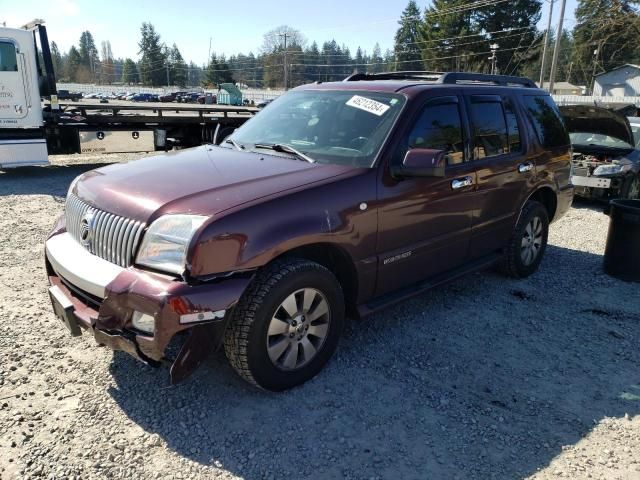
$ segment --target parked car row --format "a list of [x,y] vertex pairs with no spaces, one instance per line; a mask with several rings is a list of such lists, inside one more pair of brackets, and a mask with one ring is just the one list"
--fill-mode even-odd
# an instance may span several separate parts
[[[181,91],[162,94],[146,93],[119,92],[103,93],[93,93],[71,92],[68,90],[58,90],[58,99],[62,101],[68,100],[75,101],[82,99],[93,99],[98,100],[102,103],[106,103],[110,100],[124,100],[136,102],[157,102],[168,103],[175,102],[179,103],[218,104],[218,96],[212,93],[189,91]],[[242,105],[251,106],[255,105],[254,101],[249,99],[243,99]],[[272,101],[271,99],[258,104],[259,109]]]

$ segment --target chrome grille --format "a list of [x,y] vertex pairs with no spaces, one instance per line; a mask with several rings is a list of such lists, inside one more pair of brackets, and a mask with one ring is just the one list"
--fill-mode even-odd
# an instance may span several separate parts
[[[74,195],[69,195],[66,200],[65,209],[67,231],[71,234],[73,238],[93,254],[110,262],[128,268],[133,262],[133,256],[146,224],[142,222],[109,213],[91,206]],[[87,237],[83,239],[83,228],[87,231]]]

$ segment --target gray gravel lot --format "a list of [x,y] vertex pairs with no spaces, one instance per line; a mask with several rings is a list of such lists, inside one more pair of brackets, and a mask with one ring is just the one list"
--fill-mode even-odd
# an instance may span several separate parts
[[[245,384],[228,366],[222,352],[215,353],[187,382],[170,387],[167,368],[151,369],[122,353],[97,347],[90,337],[71,338],[50,311],[43,265],[43,239],[61,211],[66,190],[73,177],[95,166],[95,157],[58,157],[51,168],[20,168],[0,175],[0,479],[25,478],[183,478],[400,479],[581,478],[640,479],[640,287],[605,276],[601,269],[608,219],[597,205],[580,203],[552,228],[548,250],[539,272],[523,282],[507,279],[492,271],[476,274],[347,327],[336,356],[319,376],[302,387],[280,394],[260,392]],[[100,158],[100,162],[123,160],[124,155]]]

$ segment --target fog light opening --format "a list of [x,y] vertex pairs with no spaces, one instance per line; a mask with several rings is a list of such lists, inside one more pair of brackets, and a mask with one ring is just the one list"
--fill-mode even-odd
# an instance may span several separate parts
[[155,330],[155,320],[154,316],[137,311],[134,311],[132,317],[132,326],[136,329],[146,333],[153,334]]

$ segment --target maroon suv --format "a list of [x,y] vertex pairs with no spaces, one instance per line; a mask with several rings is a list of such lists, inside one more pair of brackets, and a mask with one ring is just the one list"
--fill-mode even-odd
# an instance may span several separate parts
[[475,270],[498,264],[512,277],[525,277],[537,270],[545,250],[549,223],[566,213],[573,198],[569,138],[552,98],[525,78],[453,73],[439,75],[398,72],[374,75],[357,74],[340,83],[317,83],[299,87],[280,97],[221,143],[100,168],[77,177],[69,188],[65,210],[46,243],[46,262],[53,308],[74,336],[85,330],[100,343],[128,353],[149,364],[159,365],[172,338],[185,338],[170,370],[173,382],[184,378],[221,344],[237,373],[256,386],[277,391],[302,383],[317,374],[336,349],[346,316],[360,317]]

